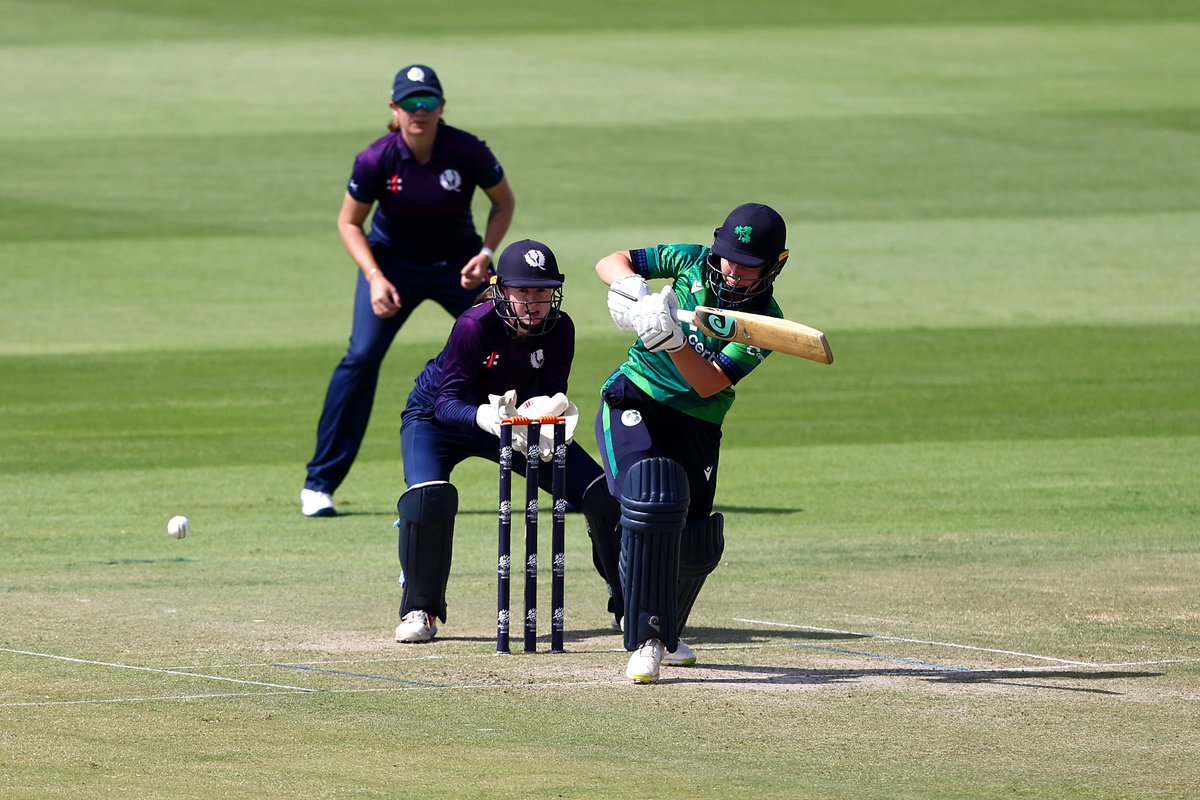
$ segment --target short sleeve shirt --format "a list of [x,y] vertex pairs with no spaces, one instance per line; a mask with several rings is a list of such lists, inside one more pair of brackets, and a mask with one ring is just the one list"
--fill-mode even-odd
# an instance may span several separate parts
[[477,253],[482,241],[476,230],[471,213],[472,196],[476,187],[488,190],[504,178],[503,168],[484,142],[464,131],[441,122],[429,163],[420,164],[412,155],[399,132],[392,132],[378,139],[356,157],[347,191],[360,203],[376,205],[369,236],[370,244],[391,247],[398,256],[420,263],[462,262]]
[[[701,398],[681,375],[666,352],[649,352],[639,339],[629,349],[627,359],[605,385],[612,382],[618,374],[623,374],[655,400],[689,415],[720,425],[736,398],[733,385],[708,398]],[[671,279],[680,310],[693,310],[697,305],[717,306],[716,299],[709,290],[705,278],[705,266],[710,249],[697,244],[671,244],[630,251],[635,271],[647,279]],[[711,338],[692,325],[682,324],[688,345],[705,358],[716,363],[735,385],[764,361],[771,351],[753,346]],[[762,306],[747,310],[775,317],[783,317],[782,312],[772,296]]]

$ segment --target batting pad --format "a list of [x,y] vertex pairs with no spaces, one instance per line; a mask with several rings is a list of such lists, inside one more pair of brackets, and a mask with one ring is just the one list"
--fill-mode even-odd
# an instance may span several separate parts
[[401,496],[397,505],[399,519],[398,553],[405,578],[400,615],[419,608],[446,621],[446,603],[445,594],[451,565],[454,522],[458,506],[457,488],[446,481],[437,481],[413,486]]
[[678,639],[677,600],[676,594],[679,570],[679,542],[690,499],[688,479],[682,466],[670,458],[649,458],[634,464],[626,474],[621,501],[621,525],[622,529],[620,569],[625,605],[624,643],[627,650],[634,652],[643,641],[655,639],[661,640],[668,651],[675,651]]
[[624,616],[624,606],[619,567],[621,545],[620,520],[620,506],[616,499],[609,493],[604,476],[598,476],[584,493],[580,505],[580,510],[585,519],[587,531],[592,543],[592,557],[594,566],[606,583],[610,595],[608,609],[618,621]]
[[692,608],[707,577],[718,565],[724,549],[723,526],[723,515],[717,513],[703,520],[687,523],[681,535],[678,589],[677,593],[678,633],[682,635]]

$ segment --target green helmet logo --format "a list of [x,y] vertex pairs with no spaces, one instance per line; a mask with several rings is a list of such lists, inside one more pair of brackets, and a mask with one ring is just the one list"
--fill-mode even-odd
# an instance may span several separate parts
[[744,243],[749,243],[751,239],[751,235],[753,231],[752,226],[745,225],[743,226],[736,226],[734,229],[734,233],[738,240]]

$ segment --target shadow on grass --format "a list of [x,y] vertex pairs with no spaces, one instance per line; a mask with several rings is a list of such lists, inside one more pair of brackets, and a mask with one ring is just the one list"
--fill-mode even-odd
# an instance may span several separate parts
[[[826,685],[884,678],[911,678],[940,683],[991,684],[1028,688],[1091,693],[1118,696],[1124,693],[1096,687],[1056,685],[1062,681],[1098,681],[1159,677],[1164,673],[1143,671],[1082,670],[1050,671],[1035,668],[1026,670],[1020,669],[993,670],[906,668],[824,669],[761,666],[704,662],[686,671],[672,669],[664,673],[662,683],[733,684],[760,684],[768,686],[811,685]],[[731,673],[726,676],[712,673]]]

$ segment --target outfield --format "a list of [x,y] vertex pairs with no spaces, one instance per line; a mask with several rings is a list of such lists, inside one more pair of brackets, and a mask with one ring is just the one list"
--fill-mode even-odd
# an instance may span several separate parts
[[[566,12],[559,4],[467,2],[415,12],[378,2],[0,0],[0,487],[0,798],[159,797],[1179,798],[1200,794],[1200,191],[1200,8],[1183,1],[740,3],[599,4]],[[566,304],[581,335],[571,394],[590,420],[598,386],[629,345],[608,318],[593,263],[616,248],[707,239],[729,208],[748,199],[774,204],[789,221],[792,256],[776,291],[788,316],[826,330],[836,358],[831,367],[775,355],[744,384],[725,432],[717,507],[728,516],[726,555],[691,616],[698,667],[667,669],[659,686],[628,685],[580,517],[568,517],[567,654],[493,656],[496,470],[464,464],[448,622],[436,644],[404,647],[390,640],[399,599],[393,505],[402,488],[396,429],[411,379],[444,342],[450,320],[434,307],[414,314],[386,363],[369,435],[331,521],[302,518],[297,499],[327,377],[346,346],[354,272],[333,227],[354,154],[384,130],[391,75],[412,60],[435,65],[448,92],[447,121],[482,135],[502,160],[519,201],[511,235],[550,242],[568,274]],[[177,542],[164,533],[170,515],[189,515],[193,535]]]

